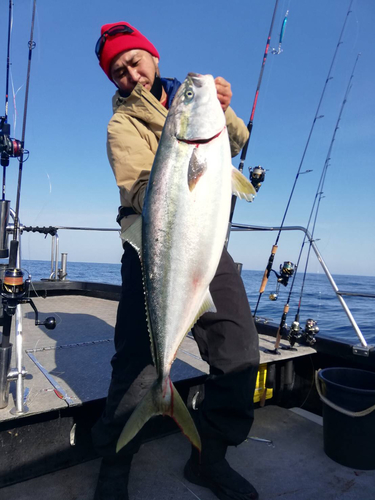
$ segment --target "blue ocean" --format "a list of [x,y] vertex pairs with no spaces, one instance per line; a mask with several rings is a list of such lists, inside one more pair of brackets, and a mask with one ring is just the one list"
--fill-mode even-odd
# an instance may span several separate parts
[[[356,334],[351,325],[326,276],[322,274],[307,274],[301,303],[300,322],[302,327],[309,318],[315,319],[320,330],[318,335],[352,343],[359,342]],[[72,262],[68,262],[67,271],[67,279],[73,281],[86,281],[121,285],[120,264],[107,264]],[[374,326],[375,310],[375,299],[345,296],[344,298],[368,344],[375,344],[375,330]],[[271,273],[266,289],[261,298],[257,312],[257,316],[264,316],[279,324],[290,290],[292,279],[286,287],[280,286],[277,301],[271,301],[268,296],[276,291],[276,277]],[[375,277],[344,275],[333,275],[334,279],[340,291],[362,292],[375,294]],[[254,311],[259,295],[259,289],[263,275],[263,271],[256,271],[243,270],[242,275],[250,306]],[[31,274],[33,282],[49,277],[51,272],[51,263],[46,261],[24,260],[22,266],[25,273]],[[287,324],[290,325],[294,320],[301,291],[302,273],[296,275],[291,296]]]

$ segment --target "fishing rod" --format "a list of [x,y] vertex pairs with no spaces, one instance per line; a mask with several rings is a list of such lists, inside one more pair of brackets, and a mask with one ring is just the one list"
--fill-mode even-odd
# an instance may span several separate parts
[[[2,116],[2,131],[4,128],[7,124],[8,116],[9,94],[9,84],[10,62],[10,51],[11,33],[12,11],[12,0],[9,0],[9,7],[8,28],[7,51],[6,77],[5,103],[5,113],[3,118]],[[9,164],[9,159],[6,155],[5,152],[1,151],[1,164],[3,167],[2,197],[2,200],[5,200],[5,194],[6,172],[6,168]]]
[[[27,77],[24,112],[22,132],[22,141],[17,141],[9,137],[10,130],[5,116],[1,118],[0,140],[2,160],[8,161],[10,157],[19,157],[19,170],[17,192],[16,211],[9,210],[9,201],[4,199],[0,202],[7,205],[8,214],[1,204],[0,231],[0,241],[3,246],[0,250],[0,258],[8,257],[7,240],[7,226],[9,211],[13,218],[13,238],[10,244],[9,261],[1,282],[2,312],[0,310],[0,323],[2,327],[2,333],[0,347],[0,408],[4,408],[8,405],[9,395],[9,380],[16,380],[16,390],[15,407],[10,411],[18,415],[27,413],[28,409],[25,403],[24,390],[24,377],[28,374],[23,367],[22,358],[23,349],[22,320],[21,304],[29,303],[35,314],[35,325],[42,325],[51,330],[55,328],[56,324],[55,318],[50,317],[43,321],[39,321],[37,308],[30,297],[29,292],[31,280],[30,276],[24,280],[24,275],[21,268],[21,259],[19,241],[21,234],[21,229],[19,221],[19,212],[22,172],[24,160],[24,155],[29,153],[24,149],[31,63],[32,51],[35,47],[33,36],[36,7],[36,0],[34,0],[29,47]],[[10,341],[12,317],[15,317],[15,334],[16,368],[10,369],[10,364],[12,357],[12,345]],[[8,39],[8,48],[10,43],[10,24],[9,22]],[[6,188],[3,185],[3,196]],[[3,255],[5,249],[7,254]]]
[[10,59],[11,32],[12,26],[12,0],[9,0],[8,34],[7,39],[6,83],[5,88],[5,115],[0,117],[0,163],[3,168],[2,191],[2,197],[0,203],[0,258],[7,258],[9,254],[7,243],[7,235],[6,228],[8,223],[10,210],[10,201],[5,199],[6,183],[6,169],[9,165],[10,158],[20,156],[23,148],[22,142],[16,139],[10,137],[10,125],[8,121],[9,91]]
[[[10,126],[6,123],[7,115],[1,119],[1,146],[2,160],[9,165],[9,157],[19,157],[19,169],[16,210],[14,211],[13,238],[10,243],[9,262],[2,283],[2,289],[1,293],[3,304],[3,327],[1,348],[9,347],[9,342],[12,316],[15,314],[17,307],[25,297],[28,286],[27,280],[24,284],[23,275],[21,270],[19,246],[19,210],[22,172],[24,153],[29,153],[24,148],[26,125],[31,59],[31,52],[35,45],[33,41],[33,34],[35,18],[36,0],[34,0],[29,49],[26,90],[22,134],[21,141],[9,138]],[[3,248],[0,248],[0,257],[9,255],[6,247],[7,239],[7,224],[9,216],[9,201],[2,199],[1,221],[2,241]],[[9,58],[12,6],[10,0],[9,13],[8,40],[7,69],[10,63]],[[6,112],[8,101],[8,84],[9,74],[7,74],[6,99]],[[3,197],[5,192],[5,185],[3,185]]]
[[[5,115],[0,117],[0,148],[1,158],[0,162],[3,169],[2,192],[2,198],[0,208],[0,214],[9,213],[8,206],[9,202],[6,202],[5,197],[6,175],[6,168],[9,164],[9,159],[12,157],[19,157],[21,154],[23,146],[22,142],[16,139],[10,138],[10,124],[8,124],[9,89],[10,61],[11,30],[12,22],[12,0],[9,0],[9,10],[8,27],[7,48],[6,76],[5,95]],[[8,256],[5,254],[3,258]],[[0,252],[0,259],[1,257],[1,250]]]
[[[249,122],[247,128],[249,132],[249,136],[242,150],[238,169],[241,173],[243,172],[244,164],[246,158],[248,147],[252,132],[253,126],[253,122],[261,85],[265,66],[270,45],[271,38],[279,0],[276,0],[268,36],[267,39],[259,76],[256,90],[251,113]],[[250,171],[250,179],[257,192],[265,176],[265,171],[259,166]],[[226,242],[226,246],[228,245],[231,226],[232,221],[236,204],[236,196],[232,196],[231,208]]]
[[[36,0],[33,0],[33,7],[30,40],[28,44],[29,49],[28,58],[27,77],[26,82],[25,99],[23,121],[22,134],[21,139],[22,145],[24,145],[25,139],[26,127],[28,104],[28,100],[30,79],[30,75],[32,55],[33,50],[37,44],[33,40],[34,27],[35,21],[36,4]],[[17,191],[15,212],[14,225],[13,237],[13,241],[17,240],[17,235],[19,231],[19,212],[21,189],[22,174],[24,159],[24,153],[28,153],[22,149],[19,162],[19,171]]]
[[320,109],[329,81],[333,78],[331,75],[332,71],[340,45],[342,44],[342,40],[349,14],[351,13],[351,7],[354,0],[350,0],[350,3],[334,53],[318,104],[314,118],[308,136],[307,140],[295,178],[283,216],[278,233],[270,254],[260,287],[257,303],[253,315],[255,317],[262,296],[267,284],[272,268],[280,237],[288,211],[295,189],[299,176],[310,171],[301,172],[307,150],[309,146],[311,137],[317,120],[323,117],[323,115],[319,115]]
[[[358,53],[353,67],[339,112],[337,120],[324,164],[312,207],[308,221],[307,232],[315,211],[315,213],[305,265],[298,305],[294,321],[290,329],[289,340],[291,347],[304,335],[305,342],[309,345],[313,345],[316,341],[315,336],[319,330],[314,320],[308,319],[302,335],[300,332],[300,326],[299,319],[302,300],[311,250],[321,201],[323,197],[323,190],[327,173],[330,163],[332,151],[345,105],[348,99],[349,94],[352,87],[352,81],[354,77],[355,71],[360,55]],[[276,340],[275,348],[276,350],[279,346],[286,319],[286,315],[283,314]],[[297,269],[299,264],[307,237],[305,233],[298,258],[297,265]],[[286,306],[289,306],[291,296],[294,285],[296,275],[294,275],[287,301]]]

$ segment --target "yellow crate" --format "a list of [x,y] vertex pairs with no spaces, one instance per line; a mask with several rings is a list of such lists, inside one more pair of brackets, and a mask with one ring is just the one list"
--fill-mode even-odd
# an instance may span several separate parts
[[[263,396],[265,385],[267,373],[267,363],[259,365],[259,366],[256,383],[256,386],[253,399],[254,403],[259,402]],[[273,389],[271,388],[267,388],[266,394],[266,398],[264,399],[268,399],[272,398],[273,394]]]

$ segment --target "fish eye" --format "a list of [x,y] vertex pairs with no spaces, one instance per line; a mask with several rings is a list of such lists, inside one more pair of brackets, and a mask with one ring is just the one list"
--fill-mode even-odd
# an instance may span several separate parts
[[188,89],[187,89],[185,93],[185,97],[187,101],[191,101],[194,96],[194,93],[192,89],[190,88]]

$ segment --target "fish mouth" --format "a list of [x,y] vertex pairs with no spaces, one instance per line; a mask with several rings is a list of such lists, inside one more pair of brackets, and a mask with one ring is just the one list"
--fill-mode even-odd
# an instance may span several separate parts
[[204,84],[204,79],[203,75],[197,73],[190,72],[187,76],[188,79],[190,84],[194,84],[197,87],[202,87]]
[[186,139],[182,138],[177,135],[176,134],[176,138],[179,142],[183,142],[187,144],[195,144],[193,145],[207,144],[214,140],[215,139],[220,136],[224,129],[224,128],[215,135],[209,138],[205,139],[197,139],[199,138],[193,139]]

